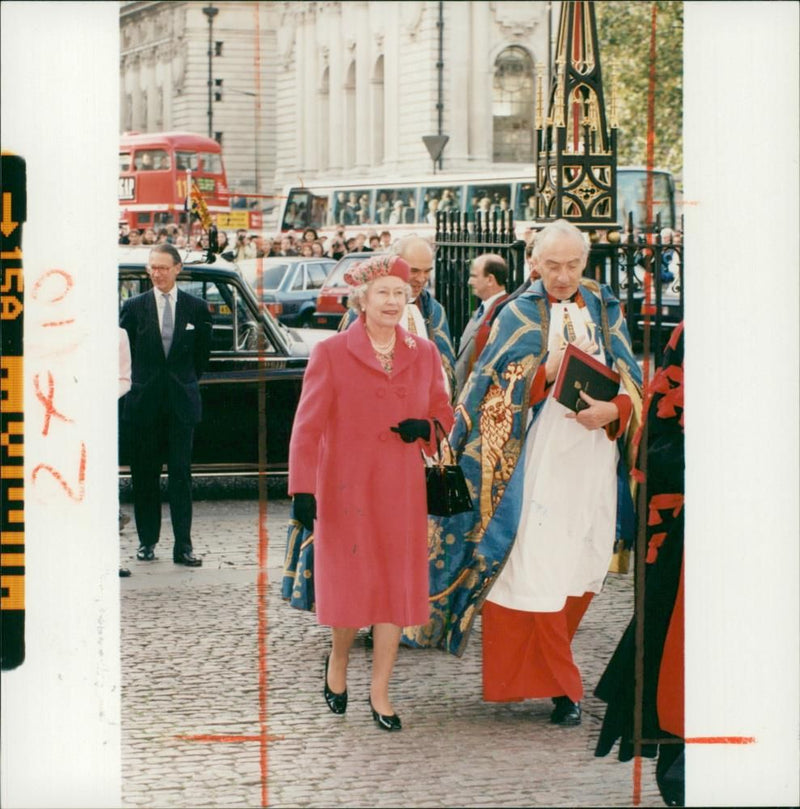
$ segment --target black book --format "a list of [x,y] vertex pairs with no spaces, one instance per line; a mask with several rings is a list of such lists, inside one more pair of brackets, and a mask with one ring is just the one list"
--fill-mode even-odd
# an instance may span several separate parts
[[597,359],[578,348],[573,344],[569,343],[564,354],[555,382],[553,395],[564,406],[577,413],[589,406],[580,396],[580,390],[595,399],[609,401],[619,393],[620,375],[607,367]]

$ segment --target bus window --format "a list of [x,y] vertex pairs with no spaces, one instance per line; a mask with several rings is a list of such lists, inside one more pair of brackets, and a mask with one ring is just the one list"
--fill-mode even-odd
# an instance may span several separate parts
[[129,172],[131,168],[131,156],[130,152],[119,152],[119,172]]
[[222,167],[221,155],[216,153],[206,152],[202,152],[198,155],[200,162],[197,170],[207,174],[221,174],[223,170]]
[[629,212],[633,214],[634,228],[647,229],[649,224],[655,222],[656,216],[660,214],[662,227],[675,228],[674,187],[672,177],[668,172],[653,171],[653,197],[652,220],[648,220],[646,203],[647,185],[647,170],[625,169],[617,172],[617,215],[620,222],[627,223]]
[[356,189],[352,190],[336,190],[333,194],[332,224],[351,225],[359,225],[372,223],[370,198],[372,193],[367,189]]
[[291,189],[288,195],[287,204],[281,224],[281,230],[301,229],[310,225],[315,226],[311,222],[311,210],[313,212],[314,196],[308,189]]
[[496,211],[501,212],[510,209],[511,191],[511,184],[492,184],[486,183],[467,186],[467,208],[468,212],[480,211],[486,214],[491,214]]
[[517,182],[516,189],[514,211],[514,216],[517,221],[528,221],[535,220],[537,215],[536,204],[535,182]]
[[427,186],[422,188],[422,201],[421,220],[430,224],[435,224],[437,211],[450,211],[461,210],[462,205],[461,200],[462,190],[461,186]]
[[312,200],[310,226],[316,229],[324,227],[327,220],[328,199],[322,196],[313,196]]
[[162,149],[150,149],[148,150],[138,150],[134,159],[134,163],[136,170],[140,171],[157,170],[167,170],[171,167],[168,153]]
[[195,152],[183,151],[176,151],[175,155],[176,159],[176,168],[180,171],[187,171],[185,170],[197,171],[198,167],[198,157]]
[[376,224],[412,224],[417,222],[416,211],[416,187],[395,187],[378,189],[376,196]]

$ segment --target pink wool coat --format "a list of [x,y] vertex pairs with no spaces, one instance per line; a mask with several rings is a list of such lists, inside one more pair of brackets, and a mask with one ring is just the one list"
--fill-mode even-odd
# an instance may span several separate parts
[[385,622],[405,627],[425,623],[429,618],[428,590],[427,510],[422,451],[432,455],[434,446],[420,440],[407,444],[389,428],[408,418],[439,420],[447,432],[453,424],[453,413],[444,384],[439,353],[433,343],[397,327],[393,374],[387,375],[376,358],[361,318],[348,329],[316,345],[312,351],[292,431],[289,464],[289,493],[314,493],[318,502],[314,536],[314,569],[317,618],[320,624],[354,628]]

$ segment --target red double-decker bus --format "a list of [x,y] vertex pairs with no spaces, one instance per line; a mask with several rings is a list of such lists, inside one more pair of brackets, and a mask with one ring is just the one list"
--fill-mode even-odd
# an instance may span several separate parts
[[130,228],[155,228],[171,224],[188,224],[186,201],[191,181],[200,189],[211,217],[230,211],[229,193],[220,144],[210,138],[186,132],[142,133],[127,132],[121,136],[119,154],[119,190],[120,222],[126,222]]

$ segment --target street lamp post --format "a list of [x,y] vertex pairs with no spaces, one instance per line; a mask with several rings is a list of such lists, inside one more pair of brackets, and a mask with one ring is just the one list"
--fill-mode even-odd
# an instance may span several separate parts
[[208,42],[208,99],[207,106],[208,128],[208,137],[213,139],[213,117],[212,94],[212,68],[213,46],[213,21],[215,16],[219,13],[219,9],[210,4],[202,9],[203,13],[207,16],[209,25]]

